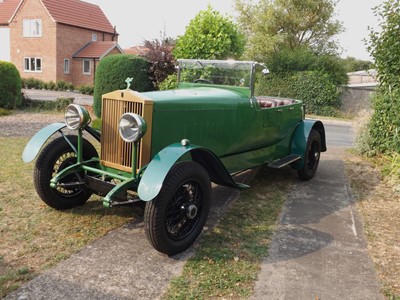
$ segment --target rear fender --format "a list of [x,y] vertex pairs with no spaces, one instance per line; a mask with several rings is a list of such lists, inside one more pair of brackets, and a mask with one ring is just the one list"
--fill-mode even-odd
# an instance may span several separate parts
[[163,149],[156,155],[154,157],[145,170],[139,184],[138,191],[139,198],[144,201],[151,201],[158,195],[162,187],[164,181],[169,171],[178,160],[187,153],[190,153],[193,161],[197,162],[205,168],[209,174],[212,182],[222,185],[240,189],[242,186],[234,181],[222,163],[216,155],[208,149],[195,145],[186,145],[184,146],[180,143],[175,143]]
[[291,153],[301,156],[301,159],[291,165],[294,169],[298,170],[304,167],[304,158],[307,146],[308,137],[312,129],[314,129],[318,131],[320,135],[321,139],[321,152],[327,151],[325,131],[324,127],[322,122],[317,120],[307,120],[302,121],[297,127],[294,134],[292,141],[291,149]]

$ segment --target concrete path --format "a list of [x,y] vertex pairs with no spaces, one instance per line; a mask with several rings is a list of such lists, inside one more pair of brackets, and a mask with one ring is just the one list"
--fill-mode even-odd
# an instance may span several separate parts
[[323,154],[316,177],[308,182],[298,182],[292,188],[280,217],[278,229],[270,245],[269,256],[262,264],[262,269],[256,284],[253,300],[270,299],[300,300],[305,299],[335,300],[340,299],[364,300],[369,299],[384,299],[380,293],[373,264],[369,256],[360,218],[358,214],[346,179],[344,175],[343,148],[329,147],[328,152]]
[[[94,242],[81,251],[35,278],[17,290],[8,295],[5,300],[90,300],[97,300],[160,299],[165,292],[171,279],[181,274],[185,261],[195,252],[193,247],[181,254],[171,257],[158,253],[148,242],[144,232],[142,213],[138,207],[138,214],[132,222],[109,233],[105,236]],[[213,188],[212,201],[213,205],[206,226],[205,231],[214,226],[230,204],[240,193],[235,190],[218,186]],[[255,172],[246,172],[235,178],[240,182],[246,182]]]

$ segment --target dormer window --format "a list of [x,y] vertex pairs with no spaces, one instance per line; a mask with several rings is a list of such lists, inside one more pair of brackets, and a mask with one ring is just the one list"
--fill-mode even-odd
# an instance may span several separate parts
[[92,42],[97,42],[97,34],[92,34]]
[[24,19],[23,22],[23,36],[26,37],[41,37],[42,35],[42,20],[40,19]]

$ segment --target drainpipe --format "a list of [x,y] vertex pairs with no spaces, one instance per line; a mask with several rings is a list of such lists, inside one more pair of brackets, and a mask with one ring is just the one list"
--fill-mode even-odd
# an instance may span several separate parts
[[95,84],[95,80],[96,66],[96,60],[97,59],[93,58],[93,64],[94,66],[93,70],[94,68],[93,73],[93,88]]

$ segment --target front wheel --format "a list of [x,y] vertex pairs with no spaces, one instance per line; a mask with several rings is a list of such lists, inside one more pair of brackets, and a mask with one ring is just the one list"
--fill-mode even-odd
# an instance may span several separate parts
[[[60,137],[47,144],[41,152],[36,162],[34,170],[34,183],[37,193],[44,202],[51,207],[59,210],[68,209],[84,204],[92,194],[83,184],[84,172],[79,172],[66,176],[60,181],[58,186],[54,189],[50,187],[50,180],[58,173],[67,167],[77,163],[77,158],[75,153],[67,142],[64,137]],[[99,157],[95,147],[85,139],[83,139],[83,160],[88,160],[94,157]],[[76,148],[78,144],[78,140],[77,136],[71,135],[65,136]]]
[[321,150],[321,139],[320,135],[318,131],[314,129],[312,129],[309,134],[307,142],[307,146],[304,158],[304,164],[303,168],[297,171],[299,178],[303,180],[309,180],[313,178],[317,170],[320,158]]
[[175,164],[168,174],[163,183],[163,186],[156,198],[146,204],[144,219],[145,229],[148,239],[155,249],[163,253],[170,255],[176,254],[185,250],[190,247],[200,234],[206,221],[209,211],[211,191],[211,182],[208,174],[202,166],[195,162],[188,161]]

